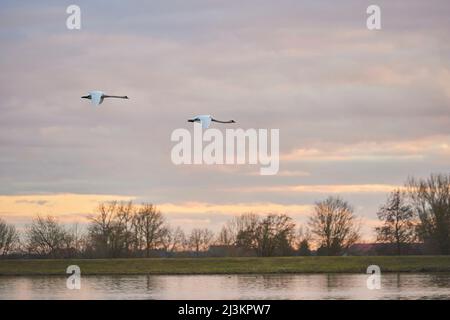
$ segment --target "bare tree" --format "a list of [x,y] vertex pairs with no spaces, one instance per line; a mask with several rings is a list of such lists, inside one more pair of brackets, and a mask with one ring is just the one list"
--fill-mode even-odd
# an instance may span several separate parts
[[296,240],[296,245],[298,253],[301,256],[309,256],[311,253],[310,243],[312,239],[312,236],[310,230],[306,227],[300,226],[297,233]]
[[117,209],[114,225],[114,246],[119,255],[129,256],[133,246],[134,237],[133,236],[133,221],[136,209],[131,201],[125,203],[120,203]]
[[440,174],[432,174],[429,178],[417,180],[411,177],[407,183],[407,187],[409,195],[412,201],[414,211],[418,216],[420,220],[418,228],[420,238],[427,242],[432,244],[440,254],[450,254],[450,175]]
[[264,218],[252,213],[248,213],[235,217],[227,223],[221,230],[218,236],[217,243],[227,245],[232,245],[249,250],[254,250],[257,254],[262,256],[281,255],[287,255],[291,253],[293,248],[295,223],[294,225],[291,218],[286,215],[279,215],[273,214],[269,215]]
[[210,244],[214,236],[213,232],[206,228],[202,229],[198,228],[194,228],[191,232],[189,238],[189,247],[197,253],[197,255],[198,255],[200,251],[204,251],[208,250]]
[[165,251],[169,253],[171,253],[182,250],[184,248],[186,240],[185,235],[183,231],[180,227],[175,228],[169,227],[165,227],[162,233],[161,240],[162,245]]
[[247,249],[257,250],[257,242],[256,234],[260,221],[260,217],[253,213],[248,213],[234,218],[230,223],[230,229],[233,230],[233,235],[234,233],[236,238],[235,242],[237,246]]
[[14,225],[7,224],[4,220],[0,219],[0,256],[4,256],[3,257],[7,255],[18,246],[19,242],[19,235]]
[[261,220],[256,229],[255,235],[256,245],[256,251],[259,256],[290,255],[294,249],[292,248],[295,232],[295,224],[289,216],[282,214],[270,214]]
[[136,209],[132,202],[114,202],[104,203],[100,204],[97,210],[97,215],[91,218],[91,223],[89,227],[89,234],[91,241],[91,245],[97,256],[115,257],[128,256],[131,254],[131,250],[135,247],[135,242],[136,238],[134,234],[133,224],[133,220],[136,214]]
[[327,255],[339,255],[359,239],[359,231],[360,227],[355,215],[353,207],[343,200],[337,197],[330,197],[325,200],[316,203],[313,214],[310,217],[308,225],[321,251]]
[[32,223],[27,227],[26,231],[27,247],[29,252],[45,256],[49,255],[54,257],[58,255],[62,249],[66,248],[66,249],[70,248],[70,239],[65,229],[57,221],[54,217],[49,216],[45,218],[39,216],[33,220]]
[[122,257],[127,257],[133,254],[138,254],[144,249],[146,257],[150,257],[150,251],[162,245],[162,236],[166,233],[164,218],[160,211],[152,204],[144,204],[137,209],[132,202],[111,202],[100,204],[97,215],[91,218],[91,223],[89,227],[90,246],[93,250],[95,256]]
[[225,245],[229,246],[230,245],[234,245],[236,240],[235,237],[230,229],[227,225],[226,225],[222,227],[217,237],[216,244],[219,245]]
[[[239,216],[234,216],[231,220],[227,221],[220,231],[217,237],[216,243],[220,245],[235,245],[243,247],[244,244],[250,246],[249,242],[254,241],[254,234],[259,220],[258,216],[252,213],[247,213]],[[252,238],[252,240],[248,239],[248,238]],[[245,241],[247,239],[250,241]]]
[[74,254],[78,256],[82,256],[86,254],[89,250],[91,246],[89,234],[85,231],[88,231],[77,223],[75,223],[67,228],[66,231],[69,236],[71,246],[74,250]]
[[391,193],[388,197],[386,204],[381,207],[377,214],[378,218],[384,223],[380,226],[375,228],[377,236],[377,241],[396,244],[397,252],[399,256],[403,245],[414,242],[416,238],[416,233],[415,214],[410,205],[406,203],[405,193],[398,189]]
[[97,215],[91,218],[91,223],[89,227],[89,235],[91,240],[92,246],[97,256],[104,257],[110,256],[112,252],[113,232],[113,226],[115,217],[117,213],[117,209],[118,205],[116,201],[106,203],[101,203],[98,207],[97,211]]
[[163,216],[159,210],[155,206],[151,204],[144,204],[139,210],[135,217],[134,225],[137,233],[138,242],[143,244],[146,255],[146,257],[150,257],[150,250],[155,249],[161,243],[165,230],[165,221]]

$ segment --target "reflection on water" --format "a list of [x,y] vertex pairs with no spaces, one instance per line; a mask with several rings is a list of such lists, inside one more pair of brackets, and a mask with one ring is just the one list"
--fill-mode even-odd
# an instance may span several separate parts
[[65,277],[45,276],[23,277],[0,277],[0,299],[450,299],[450,274],[421,274],[382,274],[382,288],[378,290],[369,290],[366,286],[367,275],[361,274],[320,274],[268,275],[206,275],[158,276],[154,275],[144,276],[82,276],[82,290],[67,290]]

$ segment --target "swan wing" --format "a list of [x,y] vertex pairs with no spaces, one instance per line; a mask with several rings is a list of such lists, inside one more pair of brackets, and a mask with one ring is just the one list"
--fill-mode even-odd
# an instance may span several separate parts
[[209,128],[211,124],[211,118],[212,120],[211,116],[204,115],[196,117],[200,120],[200,121],[202,125],[202,128],[205,129]]
[[100,105],[103,101],[103,99],[104,93],[100,91],[90,91],[91,99],[92,104],[96,105]]

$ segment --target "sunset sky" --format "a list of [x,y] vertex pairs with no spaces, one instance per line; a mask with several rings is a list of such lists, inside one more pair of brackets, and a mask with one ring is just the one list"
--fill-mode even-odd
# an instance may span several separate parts
[[[363,218],[364,235],[367,240],[376,222],[376,211],[388,193],[412,175],[422,177],[434,172],[450,172],[450,3],[446,1],[293,1],[178,0],[174,1],[0,1],[0,218],[23,226],[36,214],[59,216],[66,223],[84,222],[100,202],[116,199],[155,203],[173,225],[189,230],[194,227],[207,227],[216,230],[233,215],[247,212],[264,213],[286,213],[302,224],[315,202],[331,195],[339,195],[354,205],[357,214]],[[211,114],[220,119],[235,119],[239,128],[280,129],[280,172],[274,176],[259,176],[259,165],[175,166],[170,159],[172,130],[192,127],[186,120],[198,114]],[[111,94],[128,95],[130,100],[107,100],[98,108],[79,97],[96,88]],[[366,6],[376,3],[382,9],[382,31],[369,31],[366,27]],[[74,3],[81,7],[82,27],[79,31],[66,29],[66,7]]]

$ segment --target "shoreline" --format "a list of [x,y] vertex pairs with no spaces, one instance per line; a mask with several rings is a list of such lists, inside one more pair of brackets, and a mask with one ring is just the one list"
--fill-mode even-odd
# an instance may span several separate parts
[[145,258],[111,259],[42,259],[0,260],[0,276],[67,276],[66,270],[69,265],[79,265],[82,275],[91,275],[95,276],[108,275],[219,275],[249,274],[247,275],[302,274],[344,273],[366,273],[367,267],[372,264],[380,266],[381,272],[412,273],[426,272],[431,273],[450,272],[450,256],[348,256],[344,257],[258,257],[246,258],[242,257],[212,258]]

